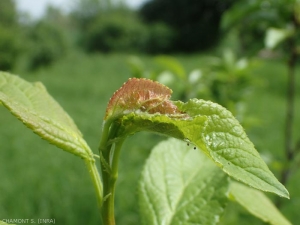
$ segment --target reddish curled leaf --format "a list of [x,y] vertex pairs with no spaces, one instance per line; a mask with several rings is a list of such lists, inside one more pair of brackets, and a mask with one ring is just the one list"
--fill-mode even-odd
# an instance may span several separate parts
[[182,114],[174,104],[169,100],[172,93],[171,89],[157,82],[147,79],[130,78],[119,90],[117,90],[111,98],[108,104],[106,111],[105,120],[110,117],[130,112],[147,112],[151,114],[157,113],[174,115],[175,114]]

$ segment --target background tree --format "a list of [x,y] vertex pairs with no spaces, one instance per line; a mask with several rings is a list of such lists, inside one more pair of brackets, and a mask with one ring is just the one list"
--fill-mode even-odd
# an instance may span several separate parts
[[68,31],[72,31],[71,30],[68,19],[60,10],[54,7],[49,6],[44,17],[43,18],[28,25],[27,24],[27,29],[26,36],[28,39],[27,51],[28,59],[29,69],[36,69],[40,67],[49,65],[54,62],[62,58],[66,54],[68,47],[71,43],[73,41],[71,36]]
[[288,28],[293,26],[292,22],[294,15],[294,8],[295,0],[281,0],[277,1],[271,0],[249,0],[241,2],[236,2],[224,15],[222,21],[222,28],[224,32],[232,32],[233,30],[237,33],[239,49],[241,54],[254,55],[265,46],[264,39],[267,30],[271,27],[284,28]]
[[18,40],[20,32],[18,22],[18,17],[14,1],[10,0],[5,1],[0,1],[0,70],[10,70],[13,66],[16,61],[17,57],[21,51],[21,46]]
[[203,50],[215,45],[219,39],[220,36],[219,27],[222,14],[235,0],[217,1],[219,0],[201,0],[203,1],[195,0],[152,0],[143,5],[140,11],[140,15],[147,23],[162,22],[168,25],[175,31],[176,35],[172,46],[174,51],[191,52]]

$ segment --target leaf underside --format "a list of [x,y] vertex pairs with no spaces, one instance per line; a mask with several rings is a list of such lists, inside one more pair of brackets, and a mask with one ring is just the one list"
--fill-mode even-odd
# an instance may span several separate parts
[[280,212],[270,200],[263,192],[254,189],[237,182],[232,181],[230,185],[230,189],[229,196],[233,201],[235,201],[241,205],[253,215],[259,218],[265,222],[269,223],[273,225],[292,225]]
[[82,135],[71,118],[69,116],[61,107],[47,92],[45,87],[40,83],[30,83],[14,75],[0,71],[0,102],[15,116],[29,128],[31,129],[42,138],[59,147],[82,158],[90,158],[92,153],[89,147],[83,139]]
[[161,225],[176,225],[183,224],[187,225],[206,224],[217,224],[223,211],[227,201],[226,193],[228,190],[228,180],[226,175],[219,170],[206,156],[195,150],[184,142],[174,139],[170,139],[159,144],[152,150],[151,154],[144,167],[139,185],[139,197],[141,216],[144,224]]

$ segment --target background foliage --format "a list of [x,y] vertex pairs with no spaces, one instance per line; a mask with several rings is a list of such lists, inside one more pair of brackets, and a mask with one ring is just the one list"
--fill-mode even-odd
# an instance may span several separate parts
[[0,6],[0,68],[7,70],[11,69],[14,65],[16,61],[16,57],[20,54],[21,50],[21,43],[17,37],[20,32],[20,27],[17,20],[17,13],[15,9],[15,3],[11,0],[6,1],[1,1]]

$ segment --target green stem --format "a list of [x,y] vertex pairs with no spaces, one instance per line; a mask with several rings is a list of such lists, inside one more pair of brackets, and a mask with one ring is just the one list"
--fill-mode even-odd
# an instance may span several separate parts
[[97,201],[99,207],[101,207],[103,199],[103,188],[99,173],[94,160],[85,160],[86,165],[89,173],[91,177],[94,187],[96,191]]
[[111,170],[109,174],[107,171],[103,171],[104,192],[104,200],[102,208],[102,217],[104,224],[109,225],[115,225],[114,212],[114,203],[115,193],[116,183],[118,176],[118,167],[119,155],[122,147],[123,141],[124,140],[119,140],[114,146],[112,150],[113,151],[111,163]]
[[114,210],[114,204],[115,188],[118,175],[118,166],[119,156],[124,139],[116,139],[118,130],[119,127],[117,123],[113,123],[107,120],[104,124],[99,149],[100,154],[101,158],[101,166],[103,182],[103,204],[101,208],[102,220],[105,225],[115,225]]
[[109,136],[110,127],[112,123],[112,121],[108,121],[110,120],[104,122],[102,130],[102,134],[99,147],[99,151],[100,153],[107,150],[107,144]]

